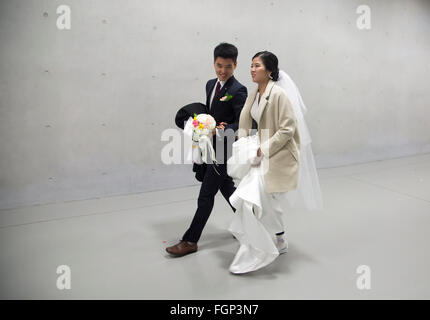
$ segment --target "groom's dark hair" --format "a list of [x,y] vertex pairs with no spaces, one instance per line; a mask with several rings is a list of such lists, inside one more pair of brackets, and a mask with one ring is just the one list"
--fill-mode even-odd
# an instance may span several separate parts
[[236,63],[238,54],[238,50],[234,45],[227,43],[223,42],[216,46],[214,50],[214,61],[219,57],[226,59],[230,58],[232,59],[234,63]]

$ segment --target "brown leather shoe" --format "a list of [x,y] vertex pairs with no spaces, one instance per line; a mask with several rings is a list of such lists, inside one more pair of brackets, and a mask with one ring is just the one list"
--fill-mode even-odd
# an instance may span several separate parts
[[165,248],[168,253],[178,257],[186,255],[192,253],[196,252],[198,248],[197,243],[192,243],[192,244],[186,241],[181,240],[179,243],[173,246]]

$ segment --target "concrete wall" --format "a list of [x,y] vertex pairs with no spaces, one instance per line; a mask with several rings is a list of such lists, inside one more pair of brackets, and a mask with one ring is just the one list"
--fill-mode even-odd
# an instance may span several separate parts
[[[234,75],[250,89],[255,87],[249,76],[250,58],[258,51],[266,49],[278,55],[281,68],[287,71],[296,82],[309,109],[307,120],[313,139],[313,147],[318,167],[328,167],[430,152],[429,108],[430,96],[430,1],[403,1],[399,0],[359,1],[330,0],[324,1],[249,1],[163,0],[151,1],[75,0],[71,1],[0,0],[0,208],[124,194],[195,184],[189,165],[164,165],[160,160],[160,151],[166,143],[160,140],[162,130],[174,126],[174,115],[178,108],[192,101],[204,101],[204,87],[207,80],[214,77],[212,60],[213,48],[221,41],[233,42],[239,49],[239,64]],[[363,3],[371,8],[371,30],[359,30],[355,22],[360,15],[355,11]],[[64,4],[71,7],[71,30],[57,29],[57,7]]]

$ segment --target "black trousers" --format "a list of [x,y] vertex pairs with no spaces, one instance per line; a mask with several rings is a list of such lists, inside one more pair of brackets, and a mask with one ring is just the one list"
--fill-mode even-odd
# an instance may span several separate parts
[[234,183],[231,177],[227,175],[227,168],[225,163],[217,166],[212,164],[208,164],[202,183],[198,199],[198,207],[191,224],[189,228],[182,237],[182,240],[196,243],[199,239],[206,223],[213,209],[215,196],[219,189],[233,210],[235,211],[228,200],[235,190]]

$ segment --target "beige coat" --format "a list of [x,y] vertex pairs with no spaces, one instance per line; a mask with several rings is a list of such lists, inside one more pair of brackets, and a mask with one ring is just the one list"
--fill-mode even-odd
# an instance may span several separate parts
[[[262,163],[265,174],[266,191],[269,193],[290,191],[297,188],[298,178],[300,146],[300,140],[299,133],[297,129],[297,122],[292,105],[284,90],[276,85],[274,81],[270,80],[260,101],[258,132],[261,143],[261,148],[263,155]],[[252,127],[252,119],[250,111],[257,94],[257,88],[247,99],[240,116],[239,125],[239,138],[249,135],[249,131]]]

